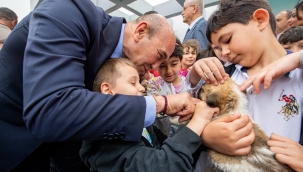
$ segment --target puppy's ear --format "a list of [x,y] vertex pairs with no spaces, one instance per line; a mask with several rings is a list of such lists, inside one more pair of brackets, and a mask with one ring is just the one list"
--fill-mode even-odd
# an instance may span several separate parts
[[209,107],[219,107],[219,97],[218,93],[211,93],[207,94],[206,98],[206,102]]

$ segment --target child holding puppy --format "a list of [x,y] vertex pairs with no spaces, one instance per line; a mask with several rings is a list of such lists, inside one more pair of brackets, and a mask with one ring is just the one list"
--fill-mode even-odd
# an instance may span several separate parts
[[[266,0],[240,0],[221,0],[217,9],[208,21],[207,36],[208,40],[214,45],[215,49],[221,52],[219,59],[235,64],[235,70],[230,76],[236,83],[240,85],[247,79],[257,73],[263,68],[272,63],[278,60],[289,53],[282,47],[276,39],[275,32],[275,18]],[[271,88],[267,90],[261,88],[259,94],[255,94],[252,87],[246,89],[246,93],[248,100],[248,108],[250,112],[250,116],[257,125],[269,136],[273,133],[286,137],[296,142],[300,141],[302,114],[303,96],[302,92],[303,84],[302,80],[303,72],[301,69],[295,69],[271,83]],[[222,67],[218,60],[214,58],[202,59],[195,63],[190,73],[190,81],[194,84],[198,82],[201,76],[206,81],[215,80],[212,72],[217,76],[219,71]],[[218,137],[223,133],[215,129],[216,127],[210,123],[204,130],[202,137],[205,144],[216,150],[219,149],[224,153],[224,148],[233,143],[228,143],[223,139],[227,136]],[[290,161],[286,162],[278,158],[276,159],[284,163],[296,170],[303,167],[294,166]],[[216,135],[220,140],[213,139],[212,135]],[[288,153],[287,156],[293,157],[296,155]],[[301,146],[297,151],[302,153]],[[230,152],[226,154],[234,154]],[[299,166],[303,166],[301,162]]]

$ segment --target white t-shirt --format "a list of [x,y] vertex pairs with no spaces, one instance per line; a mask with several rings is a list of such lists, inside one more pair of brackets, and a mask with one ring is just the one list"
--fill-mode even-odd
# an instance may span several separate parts
[[[302,113],[303,95],[302,89],[303,89],[303,69],[296,69],[277,79],[272,82],[270,88],[266,90],[261,85],[259,94],[254,94],[252,86],[246,90],[246,95],[248,99],[248,110],[253,121],[261,127],[269,137],[273,132],[296,141],[299,141],[300,137]],[[231,78],[238,84],[242,84],[248,77],[244,67],[243,69],[240,65],[236,65],[236,69],[234,73]]]
[[[246,91],[246,95],[248,99],[248,108],[249,114],[254,123],[258,124],[261,129],[269,136],[273,133],[275,133],[299,142],[300,138],[301,126],[302,115],[303,95],[303,69],[295,69],[278,79],[273,81],[269,89],[265,90],[262,85],[260,88],[260,94],[253,94],[253,86],[249,87]],[[248,77],[247,73],[245,68],[239,65],[236,65],[236,71],[232,74],[231,79],[235,81],[238,85],[242,84]],[[197,163],[194,172],[203,172],[205,167],[207,166],[207,156],[206,152],[202,152]]]

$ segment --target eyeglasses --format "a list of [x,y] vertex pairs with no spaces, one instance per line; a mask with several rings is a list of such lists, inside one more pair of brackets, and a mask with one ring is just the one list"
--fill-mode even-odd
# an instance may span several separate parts
[[190,5],[188,6],[183,8],[183,12],[184,11],[189,7],[194,6],[196,5]]

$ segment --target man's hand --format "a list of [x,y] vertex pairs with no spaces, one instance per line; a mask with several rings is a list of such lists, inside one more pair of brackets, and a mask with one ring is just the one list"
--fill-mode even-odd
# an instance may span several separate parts
[[260,86],[263,82],[264,84],[264,89],[266,89],[270,87],[272,80],[273,80],[282,76],[286,73],[298,67],[300,60],[300,52],[296,52],[298,53],[293,53],[289,55],[285,56],[265,67],[262,70],[255,74],[249,77],[246,81],[241,84],[240,89],[242,91],[246,90],[246,89],[252,85],[253,85],[254,91],[257,95],[260,91]]
[[284,164],[286,164],[296,171],[303,171],[303,162],[302,164],[303,156],[303,148],[298,142],[276,134],[272,134],[269,139],[267,143],[267,144],[270,148],[271,151],[275,153],[275,158],[280,162]]
[[249,153],[251,149],[251,145],[255,138],[255,136],[252,123],[250,119],[247,115],[241,117],[240,113],[235,115],[229,115],[221,117],[209,123],[204,129],[201,137],[203,141],[204,145],[221,153],[229,155],[245,155]]

